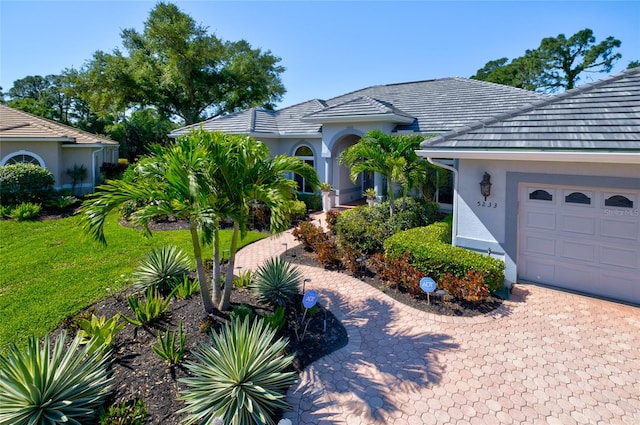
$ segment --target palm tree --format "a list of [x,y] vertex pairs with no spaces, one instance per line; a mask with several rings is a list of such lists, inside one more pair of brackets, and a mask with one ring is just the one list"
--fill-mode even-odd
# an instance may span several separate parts
[[217,291],[220,286],[217,280],[214,280],[214,300],[220,310],[228,310],[232,284],[238,238],[242,238],[247,231],[250,220],[250,210],[251,202],[261,202],[267,205],[271,212],[270,232],[275,233],[285,230],[290,224],[289,206],[294,197],[296,185],[295,181],[287,178],[285,173],[294,173],[303,176],[312,187],[317,187],[319,182],[315,169],[297,158],[281,155],[271,159],[268,147],[263,143],[246,136],[216,133],[207,147],[210,160],[215,165],[211,177],[218,193],[217,197],[218,203],[216,209],[233,220],[233,233],[229,255],[229,263],[223,292],[220,297]]
[[118,208],[126,204],[132,207],[133,211],[129,217],[133,224],[142,228],[149,234],[149,221],[160,216],[171,215],[189,222],[189,226],[204,309],[209,312],[214,310],[202,260],[202,243],[209,241],[216,226],[216,213],[211,206],[215,195],[209,176],[209,161],[201,140],[207,134],[194,132],[165,147],[154,147],[151,154],[136,165],[136,182],[132,183],[122,180],[109,180],[84,202],[80,210],[83,229],[97,241],[106,244],[103,225],[108,214]]
[[338,159],[340,163],[350,168],[350,176],[354,184],[360,174],[366,172],[376,172],[386,177],[389,202],[390,214],[394,213],[395,208],[394,201],[395,197],[393,188],[394,182],[405,182],[405,175],[408,167],[419,160],[415,150],[419,148],[424,137],[420,135],[410,135],[392,136],[377,130],[372,130],[367,133],[355,144],[344,150],[340,155]]

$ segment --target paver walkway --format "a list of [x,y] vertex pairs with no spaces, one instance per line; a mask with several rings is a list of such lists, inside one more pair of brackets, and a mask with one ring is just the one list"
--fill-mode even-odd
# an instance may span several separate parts
[[[640,309],[531,285],[517,285],[511,300],[493,314],[472,318],[449,318],[421,312],[398,303],[370,286],[346,275],[310,267],[301,267],[304,276],[312,279],[306,287],[318,290],[319,297],[344,324],[350,337],[348,345],[308,366],[286,396],[293,409],[284,415],[295,424],[564,424],[640,424]],[[245,247],[238,255],[238,265],[255,270],[268,256],[279,255],[297,243],[288,232]]]

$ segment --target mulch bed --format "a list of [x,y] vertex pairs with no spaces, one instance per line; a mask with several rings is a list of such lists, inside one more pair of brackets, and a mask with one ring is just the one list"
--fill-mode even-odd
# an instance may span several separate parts
[[[443,297],[425,294],[415,297],[406,292],[391,286],[380,278],[370,269],[368,261],[365,261],[360,270],[354,274],[342,268],[328,268],[328,269],[347,274],[383,292],[400,303],[407,305],[415,309],[440,315],[466,317],[471,317],[486,314],[496,309],[502,305],[503,299],[493,295],[478,304],[455,299],[447,295]],[[289,250],[289,258],[292,263],[309,266],[322,267],[318,262],[315,253],[304,251],[303,246],[299,245]]]
[[[205,315],[200,296],[196,295],[186,300],[173,299],[169,312],[163,321],[151,327],[135,327],[129,324],[118,334],[114,348],[115,360],[113,364],[112,403],[143,399],[149,410],[148,424],[178,425],[186,415],[176,413],[185,405],[177,399],[185,386],[178,380],[188,376],[188,371],[181,365],[171,369],[150,347],[157,342],[158,332],[164,332],[167,328],[175,330],[181,321],[187,337],[187,353],[183,361],[195,358],[190,352],[200,344],[210,344],[210,338],[204,328],[210,325],[213,330],[218,330],[229,317],[227,312]],[[289,352],[296,353],[292,368],[298,372],[314,361],[346,345],[348,341],[346,330],[330,311],[326,311],[319,302],[319,317],[324,320],[312,320],[301,341],[296,334],[291,322],[300,320],[303,310],[287,313],[288,324],[280,335],[289,338]],[[440,299],[433,296],[428,303],[426,296],[415,298],[406,293],[389,287],[365,266],[354,275],[344,270],[337,271],[349,274],[378,289],[400,302],[417,309],[443,315],[462,316],[472,316],[486,313],[500,306],[502,300],[493,297],[480,304],[462,303],[445,297]],[[108,318],[118,313],[131,316],[126,297],[134,292],[130,289],[121,293],[115,294],[95,304],[81,314],[94,313],[98,316],[104,315]],[[231,295],[232,306],[247,305],[259,315],[273,310],[257,302],[249,290],[234,288]],[[316,255],[305,251],[300,245],[289,249],[288,258],[295,264],[322,267],[316,260]],[[184,229],[186,224],[170,220],[155,225],[153,230]]]

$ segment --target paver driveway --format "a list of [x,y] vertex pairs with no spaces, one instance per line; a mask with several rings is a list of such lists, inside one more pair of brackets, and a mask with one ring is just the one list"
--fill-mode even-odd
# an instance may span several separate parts
[[[424,313],[400,304],[366,284],[340,273],[329,272],[319,268],[301,267],[303,274],[312,280],[306,287],[318,290],[320,298],[343,323],[349,334],[349,345],[309,366],[286,396],[293,409],[284,415],[295,424],[564,424],[640,424],[640,309],[530,285],[517,285],[511,300],[491,315],[472,318],[450,318]],[[264,240],[243,249],[238,257],[238,266],[255,269],[267,256],[280,254],[295,243],[289,232],[278,237]]]

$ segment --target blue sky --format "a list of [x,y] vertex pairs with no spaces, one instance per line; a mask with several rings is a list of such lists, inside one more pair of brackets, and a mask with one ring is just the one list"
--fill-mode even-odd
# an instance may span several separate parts
[[[218,1],[192,0],[173,2],[223,40],[247,39],[252,46],[268,50],[282,59],[281,64],[287,69],[282,76],[287,92],[279,106],[287,106],[314,98],[324,99],[373,85],[455,76],[470,77],[488,61],[502,57],[514,58],[538,46],[542,38],[563,33],[568,37],[583,28],[592,28],[598,42],[612,35],[623,42],[619,51],[624,56],[612,72],[624,70],[630,60],[640,60],[640,1],[439,1],[334,1]],[[0,84],[6,92],[19,79],[29,75],[59,74],[65,68],[79,68],[98,50],[110,51],[121,46],[120,31],[126,28],[141,29],[156,1],[29,1],[0,1]],[[603,74],[588,74],[583,82],[601,78]]]

